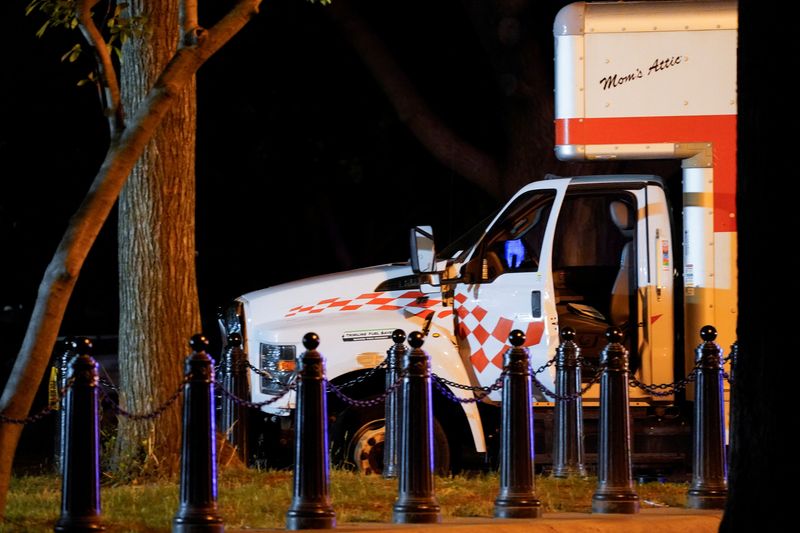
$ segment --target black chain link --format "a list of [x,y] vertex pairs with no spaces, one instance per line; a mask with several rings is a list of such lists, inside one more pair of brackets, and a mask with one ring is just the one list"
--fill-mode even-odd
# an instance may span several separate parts
[[[500,390],[495,387],[496,383],[488,386],[477,386],[465,385],[448,380],[432,372],[432,377],[440,383],[454,388],[476,392],[483,392],[490,393],[495,390]],[[535,375],[539,374],[554,364],[558,358],[554,357],[534,371],[531,372]]]
[[447,386],[448,384],[459,385],[433,374],[431,375],[434,377],[433,384],[445,397],[454,402],[461,403],[475,403],[481,401],[493,391],[499,391],[503,386],[503,380],[507,372],[505,368],[494,383],[487,387],[480,387],[476,388],[463,386],[457,387],[463,390],[473,390],[474,392],[481,391],[472,398],[458,398]]
[[722,373],[723,377],[732,385],[733,385],[735,380],[731,378],[730,374],[727,371],[726,373],[723,369]]
[[264,406],[273,404],[285,396],[291,391],[296,390],[296,381],[290,384],[285,386],[279,395],[260,402],[253,402],[237,396],[225,388],[221,383],[217,382],[216,387],[220,390],[222,394],[229,398],[237,404],[243,406],[253,408],[260,408]]
[[631,376],[628,381],[631,386],[637,387],[646,392],[654,396],[668,396],[681,391],[690,383],[695,381],[697,373],[700,370],[702,362],[698,362],[689,374],[685,377],[675,382],[659,384],[645,384]]
[[486,387],[480,386],[463,385],[446,379],[434,373],[430,374],[434,380],[439,383],[455,388],[463,390],[467,390],[475,392],[485,392],[490,393],[493,389],[492,390],[493,385],[487,386]]
[[539,374],[556,363],[557,359],[558,356],[554,356],[554,357],[534,371],[533,372],[534,376]]
[[591,380],[590,380],[576,392],[564,395],[557,394],[549,389],[534,376],[532,376],[533,383],[547,396],[556,400],[569,401],[573,401],[582,396],[601,378],[605,367],[601,366],[595,369],[595,373]]
[[591,362],[583,357],[584,356],[580,356],[575,359],[583,369],[584,368],[590,372],[597,372],[602,366],[598,360],[598,365],[596,366]]
[[274,377],[270,374],[247,362],[247,364],[248,368],[258,375],[267,379],[274,380]]
[[136,421],[145,420],[153,420],[159,417],[166,409],[170,407],[184,391],[184,385],[191,379],[191,374],[187,374],[175,392],[157,408],[150,412],[144,413],[131,413],[120,406],[105,390],[101,389],[101,393],[102,399],[109,403],[114,414]]
[[[37,413],[28,416],[24,418],[15,418],[0,414],[0,423],[4,423],[22,425],[39,421],[40,420],[54,412],[60,410],[60,400],[54,404],[49,404],[42,409]],[[64,398],[67,390],[74,384],[74,378],[69,378],[65,387],[59,389],[59,398]]]
[[350,387],[357,384],[361,383],[373,375],[378,371],[388,366],[388,357],[385,359],[375,367],[371,369],[367,372],[347,382],[340,385],[336,386],[338,389],[342,389]]
[[369,407],[377,405],[385,401],[386,397],[399,388],[403,380],[403,376],[402,372],[395,382],[380,395],[374,398],[367,400],[360,400],[352,398],[344,394],[341,390],[344,386],[337,386],[331,383],[326,380],[326,392],[332,392],[344,402],[352,406],[361,407]]

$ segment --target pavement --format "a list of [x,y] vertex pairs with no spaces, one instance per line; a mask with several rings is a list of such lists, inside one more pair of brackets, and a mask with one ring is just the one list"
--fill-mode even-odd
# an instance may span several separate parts
[[[541,518],[533,519],[455,518],[445,519],[439,524],[339,523],[334,531],[360,533],[397,532],[418,532],[467,533],[481,532],[504,533],[702,533],[717,533],[722,515],[722,510],[699,510],[676,508],[650,508],[633,515],[618,514],[560,513],[544,513]],[[226,533],[245,533],[285,531],[285,528],[269,529],[260,529],[238,528],[226,526]]]

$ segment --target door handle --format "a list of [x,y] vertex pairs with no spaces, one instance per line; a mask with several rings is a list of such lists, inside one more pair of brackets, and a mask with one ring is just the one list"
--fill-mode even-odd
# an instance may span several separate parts
[[537,290],[531,291],[531,313],[534,318],[541,318],[542,314],[541,299],[541,291]]

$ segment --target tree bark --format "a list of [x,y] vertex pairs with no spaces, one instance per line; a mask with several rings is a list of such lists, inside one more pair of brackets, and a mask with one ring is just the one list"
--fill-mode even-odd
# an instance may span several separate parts
[[[195,174],[194,161],[196,118],[195,80],[193,76],[185,85],[175,103],[146,147],[120,195],[118,234],[120,323],[119,340],[120,397],[127,410],[139,413],[153,411],[180,386],[183,372],[183,360],[188,352],[187,341],[200,327],[195,269]],[[156,79],[176,50],[180,35],[178,4],[170,2],[147,2],[131,1],[128,9],[132,16],[145,15],[149,23],[146,38],[128,40],[123,48],[121,67],[121,90],[123,105],[126,109],[137,109]],[[139,467],[142,456],[146,468],[168,473],[177,472],[181,435],[180,405],[176,402],[155,420],[133,421],[123,417],[119,421],[114,464],[118,472]]]
[[[244,26],[257,13],[261,0],[239,0],[223,18],[210,30],[197,33],[192,45],[181,48],[172,58],[147,96],[117,140],[113,140],[102,164],[83,202],[71,219],[63,237],[43,277],[23,343],[0,400],[0,413],[10,418],[23,418],[29,413],[36,391],[48,364],[64,313],[81,267],[104,222],[108,216],[131,170],[158,126],[179,95],[184,85],[190,82],[199,67]],[[0,424],[0,513],[4,513],[12,470],[14,456],[22,427],[14,424]]]

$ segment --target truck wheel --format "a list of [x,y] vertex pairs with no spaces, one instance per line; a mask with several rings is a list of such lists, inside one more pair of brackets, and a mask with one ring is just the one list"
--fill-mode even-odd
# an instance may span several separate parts
[[[333,466],[349,469],[365,474],[382,474],[385,432],[384,410],[382,405],[365,408],[349,407],[338,414],[331,422],[331,459]],[[450,474],[450,451],[447,437],[438,420],[434,419],[433,430],[435,472],[440,475]]]

